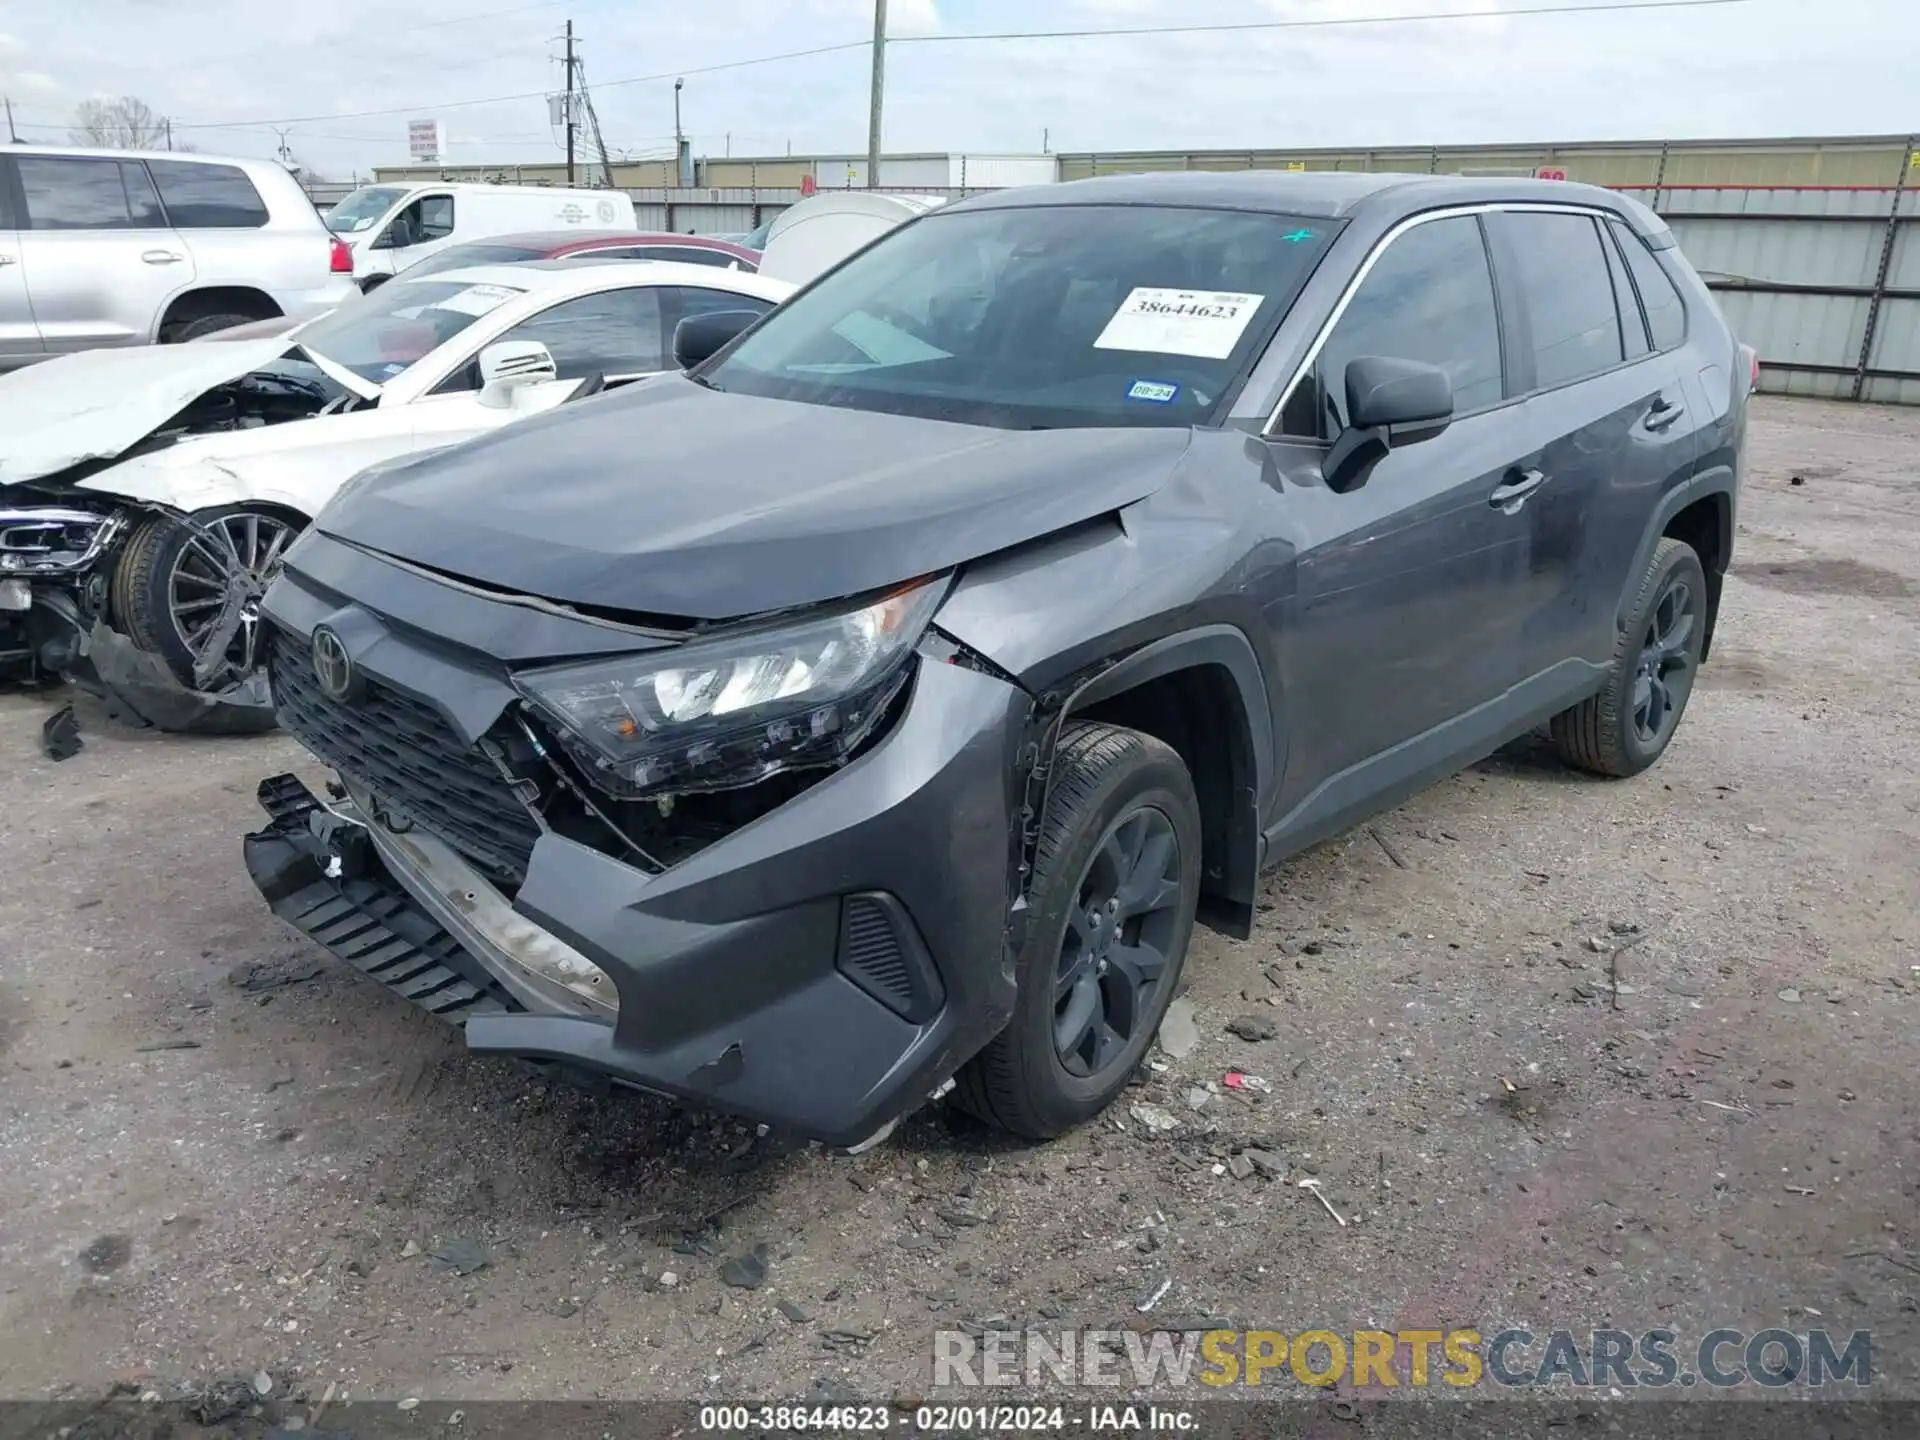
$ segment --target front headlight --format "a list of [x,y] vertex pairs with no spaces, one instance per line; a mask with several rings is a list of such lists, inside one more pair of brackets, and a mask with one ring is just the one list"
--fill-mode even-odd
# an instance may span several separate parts
[[692,642],[670,650],[518,674],[514,681],[521,694],[558,727],[566,748],[602,787],[621,797],[739,787],[784,770],[829,763],[845,756],[869,733],[906,677],[906,663],[946,588],[944,577],[911,585],[856,608],[797,618],[770,628]]

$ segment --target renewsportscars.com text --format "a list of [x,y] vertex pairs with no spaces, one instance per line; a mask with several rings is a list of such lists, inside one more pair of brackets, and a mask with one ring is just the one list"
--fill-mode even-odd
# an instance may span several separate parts
[[1667,1328],[1530,1331],[1510,1327],[1485,1336],[1478,1330],[1216,1330],[1200,1333],[1071,1330],[939,1331],[934,1336],[932,1383],[936,1386],[1249,1387],[1284,1385],[1385,1389],[1451,1387],[1662,1389],[1668,1387],[1867,1387],[1874,1377],[1872,1332],[1715,1329],[1690,1340]]

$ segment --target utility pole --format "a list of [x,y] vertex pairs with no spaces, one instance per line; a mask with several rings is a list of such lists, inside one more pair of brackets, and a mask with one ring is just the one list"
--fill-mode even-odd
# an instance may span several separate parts
[[673,91],[674,107],[675,168],[674,173],[674,186],[679,187],[687,186],[688,182],[685,147],[681,115],[681,94],[684,84],[684,78],[676,78]]
[[575,81],[574,32],[572,19],[568,19],[565,28],[565,103],[566,161],[567,182],[570,187],[575,181],[575,147],[576,127],[574,93]]
[[882,145],[882,127],[887,0],[875,0],[875,12],[872,56],[867,184],[869,189],[877,189]]
[[172,151],[173,147],[172,127],[170,117],[163,117],[163,123],[165,142],[165,147],[168,151]]
[[10,141],[18,144],[17,132],[14,127],[14,121],[10,97],[5,97],[4,101]]

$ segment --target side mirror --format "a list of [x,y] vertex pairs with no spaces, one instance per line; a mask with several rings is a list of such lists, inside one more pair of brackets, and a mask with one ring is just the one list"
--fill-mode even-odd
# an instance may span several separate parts
[[1342,493],[1363,486],[1373,467],[1395,446],[1415,443],[1439,435],[1452,421],[1454,402],[1450,378],[1445,370],[1432,364],[1390,357],[1355,357],[1345,368],[1346,426],[1323,460],[1322,474],[1330,488]]
[[495,342],[482,350],[478,360],[481,378],[480,403],[493,408],[510,407],[514,391],[530,385],[557,378],[557,365],[547,347],[539,341],[507,341]]
[[686,317],[676,324],[672,340],[672,353],[675,364],[684,369],[689,369],[707,360],[760,318],[759,313],[751,310],[728,310],[707,312]]
[[396,248],[397,242],[397,221],[391,223],[369,242],[369,249],[381,250]]

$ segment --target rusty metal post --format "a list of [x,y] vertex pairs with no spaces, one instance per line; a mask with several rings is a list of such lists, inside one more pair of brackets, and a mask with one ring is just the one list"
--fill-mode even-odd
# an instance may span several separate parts
[[1670,149],[1670,141],[1662,141],[1656,173],[1652,202],[1650,207],[1659,214],[1663,200],[1663,185]]
[[1909,134],[1903,147],[1875,279],[1870,299],[1861,348],[1852,381],[1849,398],[1855,401],[1862,400],[1879,318],[1885,298],[1892,257],[1902,217],[1901,206],[1914,156],[1915,136]]

